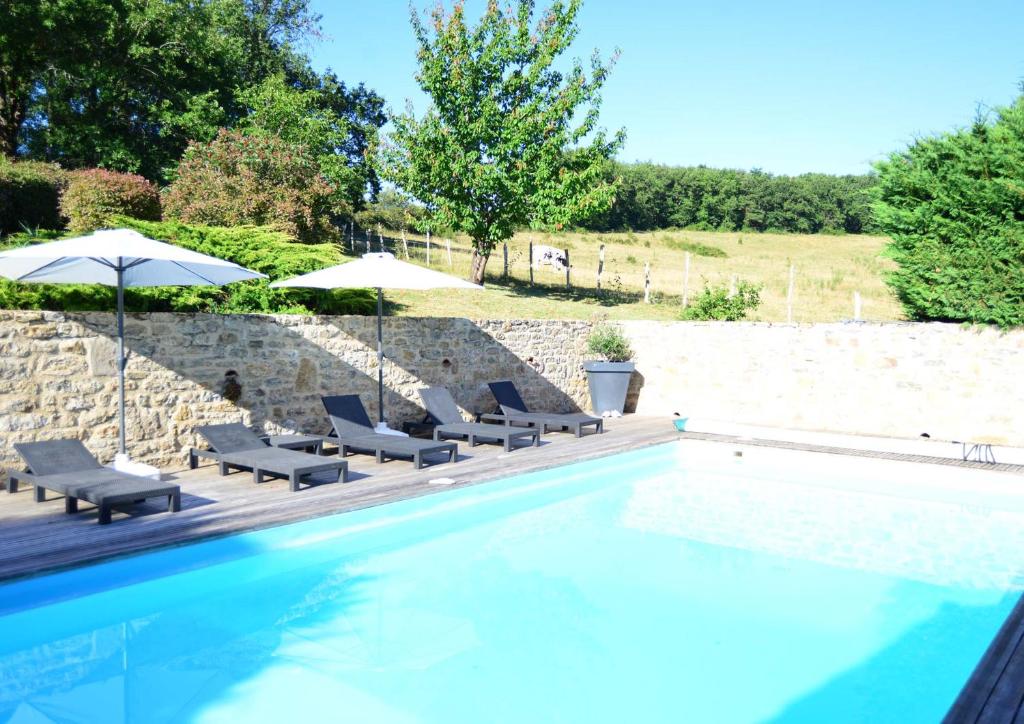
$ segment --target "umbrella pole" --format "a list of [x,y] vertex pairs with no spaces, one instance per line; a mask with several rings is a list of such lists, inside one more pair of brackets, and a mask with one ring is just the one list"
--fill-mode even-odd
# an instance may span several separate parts
[[382,425],[384,424],[383,381],[383,364],[384,358],[382,342],[382,329],[383,301],[382,288],[377,287],[377,346],[378,368],[378,399],[379,421]]
[[118,257],[117,276],[117,327],[118,349],[118,381],[119,403],[119,454],[126,455],[125,416],[125,368],[126,362],[124,344],[124,298],[123,265],[122,259]]

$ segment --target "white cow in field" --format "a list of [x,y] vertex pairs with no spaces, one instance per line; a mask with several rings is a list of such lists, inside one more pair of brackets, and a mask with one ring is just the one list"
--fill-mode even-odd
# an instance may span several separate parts
[[564,250],[549,246],[533,244],[531,264],[535,270],[544,265],[549,265],[556,271],[564,271],[567,267],[567,259]]

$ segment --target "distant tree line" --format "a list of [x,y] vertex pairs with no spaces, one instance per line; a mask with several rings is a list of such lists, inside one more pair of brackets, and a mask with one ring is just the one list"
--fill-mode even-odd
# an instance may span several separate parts
[[614,202],[608,211],[592,216],[583,224],[583,228],[595,231],[635,230],[640,231],[670,228],[689,228],[702,230],[810,233],[859,233],[872,231],[872,189],[876,183],[875,177],[868,175],[837,176],[813,173],[796,176],[777,176],[759,170],[745,171],[703,167],[677,167],[647,163],[611,163],[606,172],[609,178],[618,178],[620,184]]

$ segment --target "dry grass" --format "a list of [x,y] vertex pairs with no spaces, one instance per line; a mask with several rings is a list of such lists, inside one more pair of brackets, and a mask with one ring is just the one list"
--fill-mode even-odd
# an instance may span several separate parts
[[[393,313],[420,316],[459,316],[489,318],[551,318],[674,319],[678,316],[682,295],[686,245],[700,244],[719,249],[727,255],[722,258],[690,254],[689,296],[691,300],[706,283],[728,285],[733,277],[763,285],[760,307],[749,316],[756,321],[786,321],[789,267],[795,265],[794,322],[820,322],[853,319],[854,292],[861,293],[863,320],[901,320],[901,309],[882,278],[891,263],[881,256],[886,240],[881,237],[858,235],[837,236],[699,232],[694,231],[609,234],[518,234],[509,244],[510,275],[502,280],[502,249],[491,255],[486,292],[387,292]],[[566,290],[564,275],[547,268],[535,272],[535,286],[529,286],[528,247],[531,236],[536,243],[569,249],[573,290]],[[454,239],[451,266],[443,242],[433,239],[430,267],[465,277],[469,270],[468,239]],[[598,251],[601,243],[605,244],[604,295],[594,293]],[[652,305],[642,300],[644,264],[651,263]],[[426,263],[425,248],[412,243],[409,254],[413,262]],[[393,248],[399,258],[405,257],[400,241]],[[410,242],[422,242],[424,237],[408,235]],[[356,252],[362,251],[365,243],[357,240]]]

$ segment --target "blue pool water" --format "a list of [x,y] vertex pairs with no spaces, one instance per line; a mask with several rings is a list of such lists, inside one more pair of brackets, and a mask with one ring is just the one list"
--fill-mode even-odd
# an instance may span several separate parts
[[[827,518],[830,499],[845,511],[879,509],[893,499],[809,487],[815,476],[839,474],[804,466],[799,481],[779,481],[771,470],[681,463],[674,444],[370,509],[126,559],[0,586],[0,720],[18,722],[624,722],[935,722],[941,718],[1020,594],[1011,586],[960,579],[949,585],[930,563],[892,554],[885,534],[870,533],[876,544],[821,552],[846,534],[830,522],[823,533],[796,520],[807,499]],[[915,513],[897,499],[890,513],[906,523]],[[761,492],[799,510],[767,510]],[[938,568],[977,570],[976,560],[957,560]],[[809,545],[807,558],[786,547]],[[741,546],[721,542],[721,535],[742,540]]]

